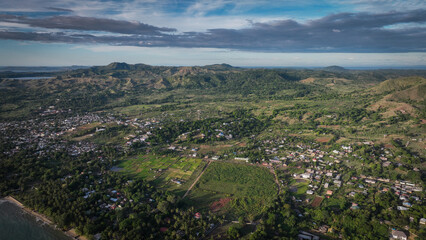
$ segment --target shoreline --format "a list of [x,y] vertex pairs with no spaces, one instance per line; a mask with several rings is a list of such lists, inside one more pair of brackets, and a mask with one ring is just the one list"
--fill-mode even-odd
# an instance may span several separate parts
[[53,221],[51,221],[48,217],[29,208],[24,205],[16,199],[11,196],[7,196],[3,198],[0,199],[15,205],[16,206],[26,213],[27,213],[36,218],[37,221],[42,221],[43,223],[48,225],[55,229],[60,231],[64,233],[64,234],[72,239],[84,240],[88,239],[84,236],[82,236],[77,234],[74,228],[71,229],[67,231],[57,228]]

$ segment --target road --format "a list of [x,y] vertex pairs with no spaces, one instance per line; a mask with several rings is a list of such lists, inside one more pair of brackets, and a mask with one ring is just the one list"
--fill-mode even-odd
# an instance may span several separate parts
[[277,177],[276,170],[273,168],[270,169],[270,170],[274,175],[276,184],[278,188],[278,194],[282,193],[281,192],[281,186],[279,182],[278,175]]
[[204,168],[200,174],[189,188],[182,198],[183,199],[188,195],[191,190],[195,185],[203,174],[209,165],[210,165],[211,161],[209,161],[207,165]]

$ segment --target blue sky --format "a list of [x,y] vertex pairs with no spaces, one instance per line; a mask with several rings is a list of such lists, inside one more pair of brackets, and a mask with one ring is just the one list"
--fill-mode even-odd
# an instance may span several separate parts
[[214,1],[200,0],[130,0],[126,1],[110,0],[13,0],[0,0],[0,55],[5,56],[0,59],[1,66],[53,66],[76,65],[103,65],[115,61],[119,61],[157,65],[202,65],[218,63],[226,63],[236,66],[318,66],[339,65],[347,67],[393,67],[426,66],[426,2],[418,0],[291,0],[284,1],[252,0],[218,0]]

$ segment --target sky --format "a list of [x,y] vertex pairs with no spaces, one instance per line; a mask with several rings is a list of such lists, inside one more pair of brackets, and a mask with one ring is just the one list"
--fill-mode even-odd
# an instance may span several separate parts
[[261,67],[321,67],[335,65],[346,67],[426,67],[426,1],[421,0],[233,0],[52,0],[0,0],[0,66],[58,66],[81,65],[105,65],[113,62],[142,63],[154,65],[174,65],[181,66],[226,63],[234,66]]

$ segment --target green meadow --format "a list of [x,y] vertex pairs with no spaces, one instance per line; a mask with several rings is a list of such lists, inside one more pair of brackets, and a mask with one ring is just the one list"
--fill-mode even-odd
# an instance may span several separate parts
[[[190,186],[188,186],[195,178],[190,177],[199,166],[203,162],[201,159],[193,158],[172,157],[151,155],[141,155],[134,158],[126,159],[120,162],[116,167],[122,168],[119,172],[130,175],[131,177],[140,178],[150,181],[160,188],[166,188],[169,190],[177,190],[184,191]],[[175,179],[181,181],[182,184],[177,184],[170,181]]]
[[233,217],[243,216],[249,219],[258,216],[264,208],[268,206],[273,200],[277,193],[277,187],[272,173],[266,168],[252,165],[230,163],[228,162],[212,162],[192,191],[189,196],[191,202],[197,203],[197,206],[201,208],[210,208],[212,203],[224,198],[231,198],[230,202],[225,206],[224,210],[229,215]]

